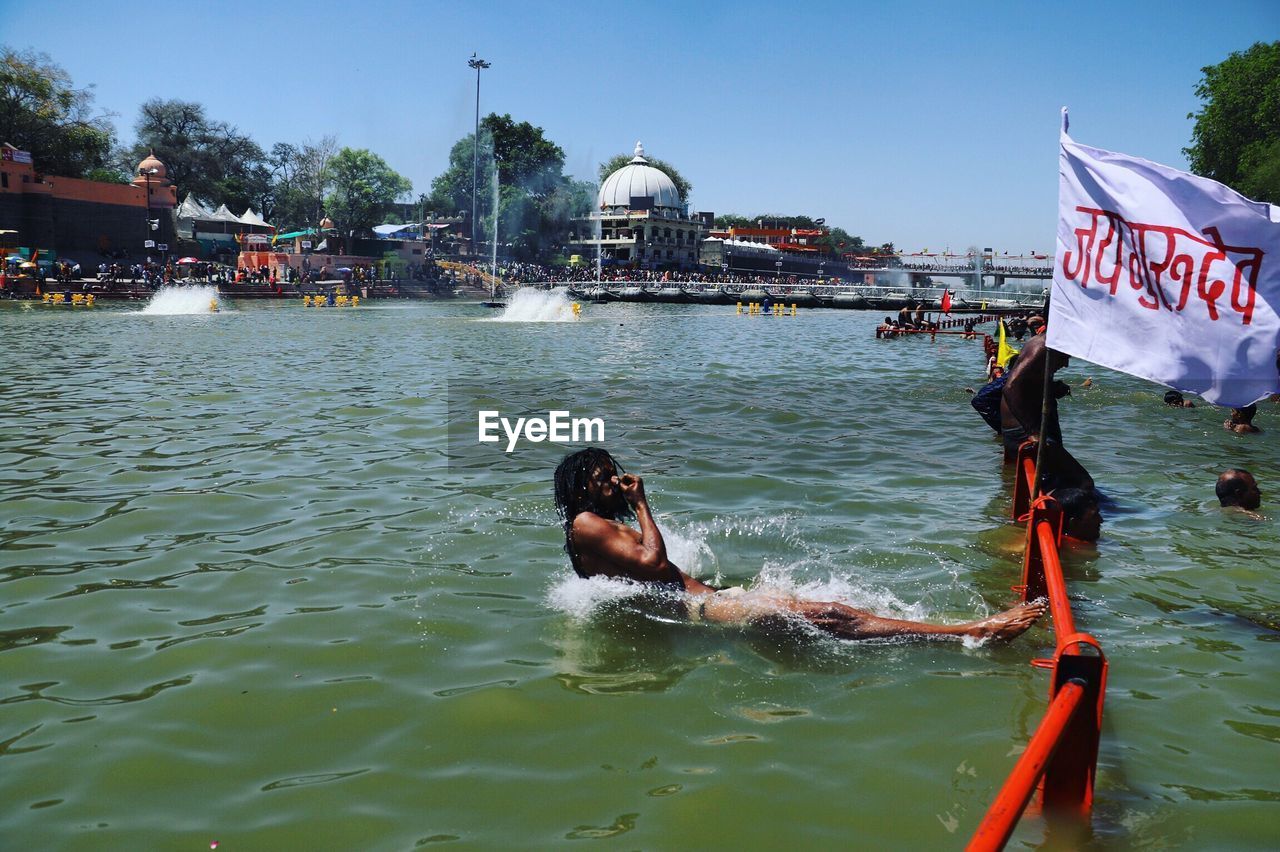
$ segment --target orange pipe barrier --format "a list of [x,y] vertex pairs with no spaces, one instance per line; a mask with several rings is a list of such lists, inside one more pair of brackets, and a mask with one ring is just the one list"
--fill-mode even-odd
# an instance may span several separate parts
[[[1055,654],[1050,694],[1054,694],[1072,680],[1081,681],[1086,685],[1086,710],[1073,715],[1063,734],[1064,748],[1055,752],[1046,768],[1042,790],[1042,801],[1044,812],[1073,818],[1087,826],[1091,814],[1098,749],[1100,738],[1108,663],[1096,640],[1087,634],[1080,633],[1066,636],[1060,640]],[[1091,647],[1095,653],[1090,655],[1079,653],[1078,646]]]
[[1063,639],[1076,633],[1072,612],[1059,557],[1057,536],[1052,526],[1048,520],[1037,518],[1032,525],[1034,541],[1028,545],[1038,545],[1043,584],[1048,597],[1054,631],[1060,647]]
[[1063,733],[1086,696],[1086,684],[1077,678],[1065,683],[1051,703],[1043,719],[966,848],[971,852],[1002,849],[1007,842],[1037,785],[1045,774],[1051,758],[1063,741]]
[[[1076,631],[1059,553],[1063,522],[1061,506],[1048,494],[1030,500],[1037,475],[1034,445],[1025,442],[1019,449],[1015,470],[1014,519],[1027,524],[1022,585],[1014,588],[1022,593],[1023,601],[1047,596],[1055,635],[1056,648],[1053,660],[1033,660],[1033,666],[1053,668],[1050,690],[1051,701],[1045,717],[970,841],[969,850],[1001,849],[1007,842],[1038,783],[1041,787],[1042,809],[1047,816],[1064,816],[1088,830],[1091,814],[1108,664],[1095,638]],[[1096,653],[1080,653],[1085,646]]]
[[1013,503],[1013,518],[1016,522],[1025,520],[1030,507],[1031,494],[1033,493],[1036,476],[1035,471],[1035,446],[1031,441],[1026,441],[1017,448]]

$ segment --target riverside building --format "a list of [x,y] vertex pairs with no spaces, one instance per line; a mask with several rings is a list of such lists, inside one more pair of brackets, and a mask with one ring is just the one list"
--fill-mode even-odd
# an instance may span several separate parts
[[712,213],[690,214],[673,180],[645,159],[643,145],[637,142],[633,159],[605,179],[598,192],[596,210],[586,217],[574,220],[576,231],[571,237],[570,250],[592,262],[598,253],[604,263],[651,269],[691,270],[697,266],[702,232],[712,224]]
[[174,238],[172,212],[177,203],[177,191],[168,179],[165,166],[152,154],[139,163],[132,184],[117,184],[42,174],[30,153],[6,144],[0,146],[0,230],[17,231],[14,244],[56,254],[75,252],[83,261],[104,257],[141,256],[147,251],[146,242],[164,246]]

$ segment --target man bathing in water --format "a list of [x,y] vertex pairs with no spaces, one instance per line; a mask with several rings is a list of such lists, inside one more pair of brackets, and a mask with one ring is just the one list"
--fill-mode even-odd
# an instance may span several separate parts
[[[941,625],[885,618],[838,603],[803,600],[778,594],[711,587],[686,574],[668,559],[664,541],[648,505],[641,477],[622,472],[609,453],[599,448],[589,448],[567,455],[555,472],[555,500],[564,525],[567,551],[576,574],[585,578],[596,576],[623,578],[688,595],[688,617],[717,623],[764,624],[791,616],[842,639],[865,639],[901,636],[922,637],[961,637],[1009,640],[1027,630],[1046,610],[1042,602],[1025,603],[982,620],[956,625]],[[621,522],[635,518],[638,530]]]

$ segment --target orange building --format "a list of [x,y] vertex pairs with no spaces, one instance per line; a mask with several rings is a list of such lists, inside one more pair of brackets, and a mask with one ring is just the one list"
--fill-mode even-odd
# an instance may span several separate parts
[[132,184],[114,184],[40,173],[30,153],[6,144],[0,145],[0,230],[17,230],[16,245],[41,249],[47,256],[66,254],[83,263],[110,257],[142,257],[147,251],[143,242],[166,243],[174,238],[171,211],[177,204],[177,190],[167,179],[165,165],[152,155],[141,161]]
[[728,229],[718,229],[710,232],[708,237],[767,245],[786,251],[808,254],[826,253],[826,248],[818,242],[828,233],[822,229],[805,229],[732,227]]

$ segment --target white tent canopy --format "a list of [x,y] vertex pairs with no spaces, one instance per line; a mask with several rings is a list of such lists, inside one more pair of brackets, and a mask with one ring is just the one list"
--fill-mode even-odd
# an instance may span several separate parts
[[257,213],[251,207],[246,209],[245,213],[238,220],[244,224],[260,227],[272,227]]
[[180,203],[176,214],[179,219],[202,221],[214,221],[214,213],[190,194]]
[[384,224],[373,226],[372,230],[380,237],[386,238],[398,233],[407,231],[416,233],[420,232],[422,225],[417,223],[407,223],[403,224]]
[[196,199],[193,195],[189,194],[181,203],[177,209],[176,213],[178,220],[205,222],[235,223],[257,227],[272,227],[264,218],[250,207],[246,209],[244,215],[238,216],[230,211],[225,204],[219,206],[216,210]]
[[214,212],[212,218],[216,221],[222,221],[240,223],[240,217],[233,214],[224,203],[218,207]]

